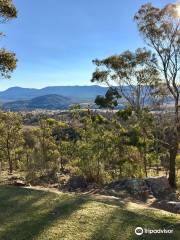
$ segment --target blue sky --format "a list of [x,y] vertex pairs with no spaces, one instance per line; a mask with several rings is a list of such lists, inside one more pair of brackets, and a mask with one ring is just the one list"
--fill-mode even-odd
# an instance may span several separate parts
[[[145,46],[140,37],[133,19],[135,13],[141,5],[149,0],[35,0],[15,0],[13,1],[17,8],[19,13],[17,19],[5,24],[1,25],[1,31],[5,31],[6,37],[0,41],[1,46],[16,52],[18,60],[18,65],[12,76],[11,80],[0,80],[0,91],[13,86],[40,88],[47,86],[74,85],[89,85],[92,73],[95,67],[92,63],[92,59],[106,57],[113,54],[119,53],[127,49],[134,50],[135,48]],[[154,5],[161,7],[168,3],[174,1],[166,0],[150,0]]]

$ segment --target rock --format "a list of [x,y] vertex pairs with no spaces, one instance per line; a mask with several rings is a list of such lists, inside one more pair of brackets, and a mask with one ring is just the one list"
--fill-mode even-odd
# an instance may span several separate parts
[[179,199],[179,194],[175,192],[173,192],[171,193],[167,196],[167,199],[170,201],[178,201]]
[[132,180],[128,180],[125,182],[125,186],[129,192],[133,193],[135,192],[139,192],[139,191],[141,192],[143,190],[147,190],[147,187],[145,181],[140,179],[130,179]]
[[124,189],[124,185],[127,180],[127,179],[123,180],[120,180],[109,183],[106,187],[107,189],[110,188],[108,189],[114,188],[112,189],[120,190]]
[[149,178],[145,179],[145,181],[149,187],[151,191],[156,198],[164,198],[166,197],[173,192],[173,191],[169,184],[168,179],[165,177],[152,177],[154,178]]
[[48,187],[51,188],[58,188],[59,186],[59,184],[57,183],[53,184],[52,184]]
[[110,195],[119,196],[125,196],[125,195],[134,197],[135,198],[143,200],[147,200],[148,199],[151,192],[146,183],[143,179],[125,179],[110,183],[106,188],[106,189],[110,189],[108,191]]
[[88,185],[84,177],[82,176],[75,176],[71,177],[67,183],[68,189],[70,191],[74,190],[87,188]]
[[118,192],[113,189],[111,190],[110,190],[105,194],[108,195],[118,197],[119,196]]
[[180,213],[180,202],[173,201],[169,201],[168,203],[167,201],[167,205],[171,208],[174,213]]
[[148,198],[151,199],[155,199],[153,195],[151,194],[149,194]]
[[144,190],[141,194],[143,199],[145,199],[149,198],[149,190]]
[[163,200],[158,202],[157,202],[152,205],[154,207],[162,209],[166,211],[168,211],[174,213],[180,213],[180,202],[172,201]]
[[14,186],[26,186],[26,183],[24,181],[20,180],[15,180],[13,183]]
[[126,181],[124,186],[126,190],[137,198],[142,198],[140,199],[146,200],[149,196],[150,192],[146,183],[143,179],[131,179]]

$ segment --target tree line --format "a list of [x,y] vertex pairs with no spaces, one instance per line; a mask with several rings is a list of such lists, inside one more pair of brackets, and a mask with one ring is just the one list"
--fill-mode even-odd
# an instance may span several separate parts
[[150,112],[146,111],[142,111],[139,117],[130,109],[121,110],[116,113],[111,114],[107,113],[103,115],[89,110],[75,109],[71,110],[72,118],[71,122],[64,122],[49,118],[44,118],[40,119],[38,125],[29,127],[24,126],[20,114],[8,112],[8,113],[0,112],[0,156],[1,168],[5,169],[8,167],[10,174],[15,170],[27,172],[27,179],[32,182],[40,177],[51,176],[51,181],[55,180],[58,174],[82,175],[90,182],[95,182],[100,184],[128,177],[133,178],[140,178],[150,176],[152,171],[158,174],[160,170],[168,173],[170,160],[167,145],[170,140],[169,137],[167,116],[155,116]]
[[[180,18],[178,10],[178,3],[174,4],[168,4],[162,9],[154,7],[151,3],[140,6],[142,7],[139,10],[135,15],[134,19],[137,24],[140,33],[149,49],[144,48],[138,49],[134,52],[128,50],[118,55],[111,56],[107,58],[100,60],[97,59],[93,61],[96,64],[97,68],[93,75],[92,82],[104,83],[111,87],[112,84],[116,85],[116,91],[121,94],[134,111],[138,117],[145,108],[151,109],[150,108],[151,103],[155,103],[160,106],[162,106],[164,102],[167,103],[167,97],[171,96],[173,104],[173,115],[170,119],[171,123],[166,130],[169,140],[166,144],[169,156],[169,182],[174,188],[176,185],[176,159],[178,152],[180,136],[179,101],[180,62]],[[105,96],[105,98],[98,97],[96,101],[102,107],[104,102],[112,104],[112,100]],[[125,91],[124,86],[129,86],[130,91]]]

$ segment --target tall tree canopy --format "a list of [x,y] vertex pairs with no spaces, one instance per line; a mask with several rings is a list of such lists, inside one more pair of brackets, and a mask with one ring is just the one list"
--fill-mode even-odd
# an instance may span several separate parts
[[[10,78],[10,75],[12,71],[16,68],[16,65],[17,61],[14,53],[5,50],[4,48],[0,49],[0,73],[1,77],[6,78]],[[11,0],[0,0],[0,23],[4,23],[12,19],[17,17],[17,11]],[[0,35],[3,36],[3,34],[1,31]]]
[[136,21],[140,32],[143,36],[147,44],[156,51],[158,58],[159,56],[159,61],[156,62],[156,66],[162,73],[165,80],[170,93],[171,93],[174,98],[176,104],[175,107],[176,113],[178,118],[178,111],[179,91],[178,86],[180,82],[180,37],[180,18],[177,11],[177,4],[170,4],[161,9],[155,7],[150,4],[145,4],[147,5],[143,5],[135,16]]
[[93,73],[92,82],[96,82],[103,83],[107,84],[108,86],[115,85],[117,90],[133,109],[136,113],[140,110],[144,108],[146,103],[147,98],[149,98],[153,90],[155,85],[158,83],[159,79],[158,71],[154,65],[156,59],[153,54],[145,49],[138,49],[134,52],[126,51],[118,55],[111,56],[105,59],[101,60],[96,60],[92,61],[97,65],[97,70]]
[[164,8],[160,9],[155,7],[150,4],[146,4],[141,6],[141,7],[135,16],[135,21],[137,22],[138,28],[143,37],[148,45],[156,52],[158,59],[156,63],[156,67],[160,72],[168,90],[170,95],[174,98],[174,110],[175,114],[174,123],[170,132],[172,133],[171,140],[173,137],[173,141],[169,141],[170,164],[169,181],[172,186],[175,186],[176,179],[175,176],[175,161],[178,151],[178,147],[180,136],[180,127],[179,104],[179,99],[180,69],[180,26],[179,3],[174,4],[167,4]]

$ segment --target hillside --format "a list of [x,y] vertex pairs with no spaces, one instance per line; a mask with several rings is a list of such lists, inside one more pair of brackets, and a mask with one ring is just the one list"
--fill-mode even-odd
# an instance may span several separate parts
[[[58,240],[62,239],[75,240],[125,240],[148,239],[168,240],[170,239],[179,240],[179,217],[175,214],[169,213],[164,211],[146,207],[144,205],[116,200],[110,199],[100,199],[95,196],[67,194],[61,192],[57,193],[55,192],[24,188],[20,188],[7,186],[0,186],[0,219],[1,223],[0,234],[0,239],[25,240],[23,239],[34,240],[45,240],[49,239]],[[174,230],[174,234],[145,234],[142,236],[136,237],[135,230],[138,226],[147,229],[160,229],[169,228]]]
[[3,109],[6,110],[10,110],[15,111],[24,110],[43,109],[51,109],[49,110],[58,109],[64,109],[68,108],[71,103],[72,103],[71,99],[60,95],[54,94],[51,94],[47,95],[34,98],[30,100],[23,100],[11,102],[4,103],[3,105]]
[[107,89],[108,88],[97,86],[98,85],[93,85],[91,86],[57,86],[47,87],[40,89],[29,88],[13,87],[1,92],[0,93],[0,101],[3,102],[13,101],[26,100],[30,100],[30,99],[45,95],[55,94],[64,96],[75,100],[76,101],[94,101],[95,97],[98,95],[104,95]]

